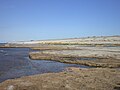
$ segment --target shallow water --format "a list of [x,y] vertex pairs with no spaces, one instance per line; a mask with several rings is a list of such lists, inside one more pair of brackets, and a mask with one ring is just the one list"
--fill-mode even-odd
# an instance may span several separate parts
[[88,66],[81,65],[71,64],[67,64],[53,61],[39,60],[30,60],[28,56],[29,56],[28,53],[32,50],[28,48],[0,48],[0,82],[1,82],[8,79],[17,78],[19,77],[31,75],[38,74],[46,73],[51,72],[59,72],[63,70],[67,67],[74,67],[89,68]]
[[63,57],[69,60],[96,60],[96,58],[83,57]]
[[92,58],[83,57],[74,59],[75,60],[96,60],[96,58]]

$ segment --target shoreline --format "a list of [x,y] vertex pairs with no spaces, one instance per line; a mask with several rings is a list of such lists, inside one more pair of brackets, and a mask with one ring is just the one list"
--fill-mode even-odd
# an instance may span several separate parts
[[[49,60],[56,61],[64,63],[74,64],[78,64],[83,65],[95,67],[101,67],[106,68],[104,67],[113,68],[119,68],[120,66],[120,60],[119,59],[105,58],[91,57],[84,57],[71,56],[67,55],[69,56],[65,55],[66,56],[63,55],[59,56],[61,55],[53,54],[46,54],[43,52],[39,52],[35,53],[37,52],[34,52],[30,53],[29,57],[33,60]],[[83,58],[84,60],[81,59]],[[85,60],[86,59],[88,60]]]
[[12,90],[45,90],[75,90],[73,89],[78,90],[119,90],[120,88],[120,71],[119,71],[115,69],[103,68],[99,68],[83,69],[71,67],[70,68],[66,68],[66,70],[62,72],[56,73],[48,73],[39,75],[35,75],[31,76],[23,77],[16,79],[6,80],[5,82],[1,83],[0,84],[0,89],[3,90],[9,90],[12,86]]
[[75,64],[83,65],[92,67],[96,67],[94,68],[86,68],[84,69],[72,67],[66,69],[65,71],[56,73],[44,73],[46,74],[27,76],[16,79],[7,80],[1,83],[0,84],[0,89],[3,90],[9,90],[9,88],[12,88],[12,90],[24,90],[22,89],[29,90],[62,90],[81,90],[119,90],[120,88],[120,36],[116,36],[114,37],[98,37],[75,39],[54,40],[43,41],[39,41],[38,40],[39,44],[33,44],[35,45],[29,44],[7,44],[1,47],[5,48],[5,47],[9,48],[13,47],[14,48],[29,48],[34,51],[29,52],[29,57],[34,60],[48,60],[60,62],[64,63]]

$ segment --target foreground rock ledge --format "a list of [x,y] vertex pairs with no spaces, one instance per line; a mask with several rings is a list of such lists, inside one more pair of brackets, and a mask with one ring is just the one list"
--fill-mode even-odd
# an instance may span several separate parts
[[120,74],[119,70],[115,69],[101,68],[97,68],[83,69],[71,67],[69,69],[68,67],[65,71],[58,73],[48,73],[40,75],[38,75],[28,76],[17,79],[8,80],[0,84],[0,90],[120,90]]

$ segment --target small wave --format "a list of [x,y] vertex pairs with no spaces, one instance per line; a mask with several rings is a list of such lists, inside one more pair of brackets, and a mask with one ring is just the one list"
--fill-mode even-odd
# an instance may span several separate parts
[[0,52],[4,52],[4,50],[0,50]]
[[4,55],[7,56],[9,54],[5,53]]

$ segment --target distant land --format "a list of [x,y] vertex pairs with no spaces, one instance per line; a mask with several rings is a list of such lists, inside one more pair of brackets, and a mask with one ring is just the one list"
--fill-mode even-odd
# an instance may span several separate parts
[[60,39],[43,40],[35,40],[25,41],[21,41],[9,42],[3,45],[2,43],[2,46],[7,47],[37,47],[42,44],[46,45],[44,44],[49,45],[49,44],[52,45],[108,45],[106,46],[112,45],[119,46],[120,44],[120,36],[118,35],[116,36],[97,36],[89,37],[75,38]]
[[86,42],[91,42],[91,43],[96,41],[107,42],[114,41],[112,42],[120,41],[120,35],[117,35],[113,36],[95,36],[87,37],[75,38],[71,38],[59,39],[55,39],[41,40],[36,40],[22,41],[18,41],[8,42],[6,43],[13,44],[39,44],[44,43],[42,44],[47,43],[45,44],[50,43],[73,43],[77,42],[75,43]]

